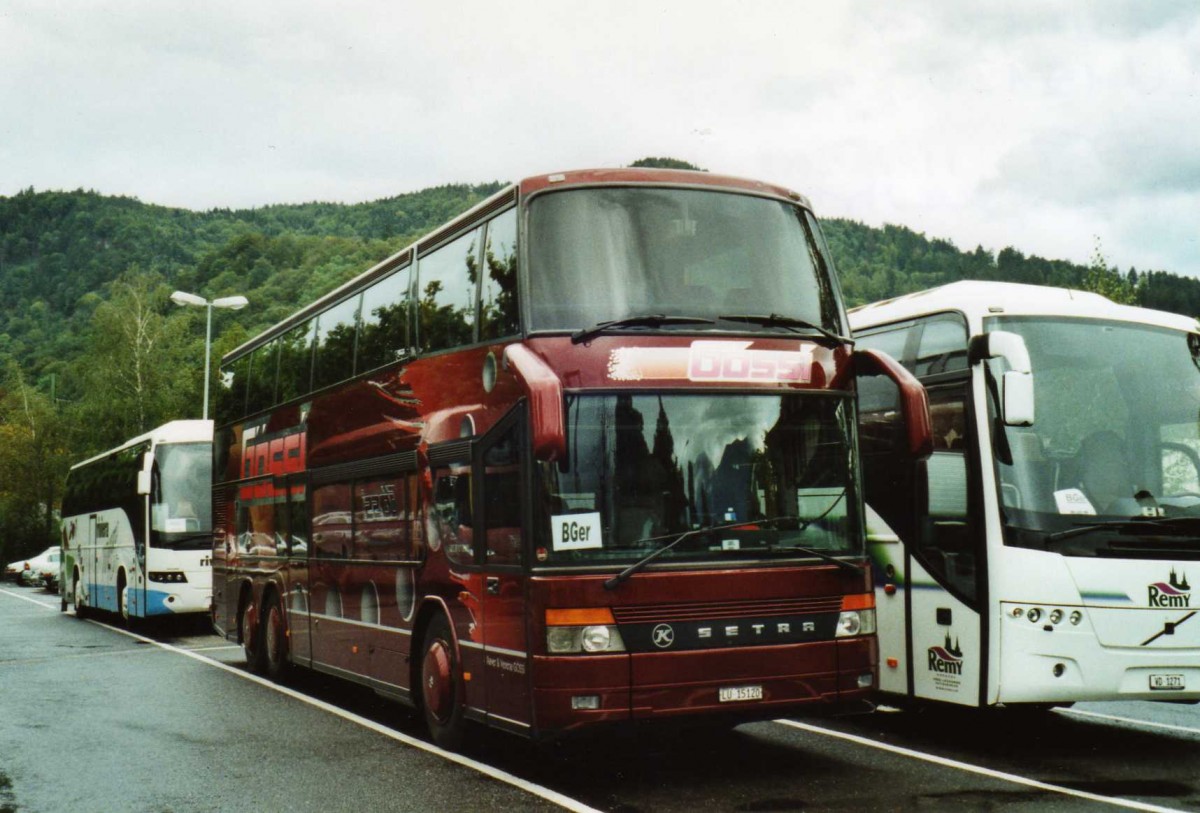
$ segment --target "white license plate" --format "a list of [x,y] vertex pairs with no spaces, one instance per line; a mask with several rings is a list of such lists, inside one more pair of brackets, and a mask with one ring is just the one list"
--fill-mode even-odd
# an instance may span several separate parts
[[763,699],[763,689],[761,685],[754,685],[750,686],[726,687],[719,688],[719,702],[733,702],[755,700],[759,700]]
[[1186,688],[1184,675],[1180,674],[1151,674],[1149,677],[1149,688],[1152,690],[1183,690]]

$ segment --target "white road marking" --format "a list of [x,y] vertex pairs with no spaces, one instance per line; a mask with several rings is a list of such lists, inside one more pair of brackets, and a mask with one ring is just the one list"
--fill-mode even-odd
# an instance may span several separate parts
[[58,610],[58,606],[54,604],[49,604],[13,591],[4,589],[0,589],[0,593],[32,603],[45,609]]
[[1116,797],[1105,796],[1058,785],[1043,782],[1025,777],[898,746],[855,735],[792,720],[778,719],[773,722],[809,732],[838,739],[974,774],[1050,792],[1129,809],[1159,813],[1178,813],[1179,808],[1169,808]]
[[1176,725],[1120,716],[1111,715],[1079,709],[1064,708],[1055,710],[1061,714],[1068,714],[1116,722],[1138,727],[1145,727],[1190,734],[1200,734],[1200,728]]
[[406,735],[366,718],[284,686],[190,650],[159,642],[136,633],[89,619],[91,623],[144,642],[164,650],[188,657],[207,665],[217,668],[339,717],[406,745],[419,749],[482,774],[576,813],[600,813],[600,811],[562,794],[471,758],[442,749],[432,744]]

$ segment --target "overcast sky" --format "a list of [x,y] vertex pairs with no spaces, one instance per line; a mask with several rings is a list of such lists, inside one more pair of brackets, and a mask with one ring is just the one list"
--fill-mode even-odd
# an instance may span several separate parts
[[360,202],[445,183],[508,180],[561,169],[625,165],[642,156],[675,156],[714,171],[782,183],[810,196],[820,216],[900,224],[971,250],[979,244],[1087,263],[1099,239],[1109,263],[1200,276],[1200,4],[1189,2],[864,2],[566,1],[353,2],[0,0],[0,196],[24,189],[89,189],[193,209],[321,200]]

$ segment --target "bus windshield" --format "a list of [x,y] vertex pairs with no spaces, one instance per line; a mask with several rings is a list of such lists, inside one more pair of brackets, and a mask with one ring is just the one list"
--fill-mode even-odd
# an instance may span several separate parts
[[[650,317],[655,329],[696,331],[696,317],[716,319],[715,330],[780,330],[787,319],[804,321],[835,333],[845,333],[830,281],[830,271],[822,259],[814,220],[803,209],[778,200],[741,194],[691,189],[643,187],[583,188],[544,194],[532,200],[529,218],[530,330],[537,331],[585,330],[600,323]],[[779,318],[721,323],[719,316],[772,316]]]
[[158,445],[155,450],[155,457],[152,500],[152,530],[157,532],[155,544],[162,547],[185,548],[203,548],[211,545],[211,466],[212,446],[208,443],[173,443]]
[[854,484],[852,421],[844,399],[827,396],[777,395],[682,395],[619,394],[569,396],[567,405],[568,455],[567,465],[540,464],[540,497],[535,536],[537,562],[559,566],[634,562],[685,532],[701,530],[667,551],[657,563],[812,558],[802,548],[840,555],[861,555],[859,500]]
[[1050,549],[1075,556],[1200,556],[1200,523],[1186,520],[1200,517],[1200,336],[1148,325],[1091,319],[994,317],[988,327],[1022,334],[1030,354],[1035,386],[1035,421],[1032,426],[997,428],[1004,436],[993,441],[1009,545]]

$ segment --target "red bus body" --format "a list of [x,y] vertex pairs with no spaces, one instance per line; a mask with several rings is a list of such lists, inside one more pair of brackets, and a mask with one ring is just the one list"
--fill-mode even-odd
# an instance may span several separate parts
[[[714,560],[702,551],[665,555],[614,584],[614,576],[642,553],[595,562],[617,536],[618,516],[633,528],[638,496],[613,472],[599,497],[559,484],[554,508],[541,508],[539,483],[579,465],[580,404],[606,396],[596,437],[617,439],[610,458],[652,468],[651,454],[682,461],[683,447],[706,433],[672,436],[675,457],[658,449],[669,407],[678,415],[726,395],[838,399],[853,426],[854,356],[852,347],[773,330],[708,334],[708,327],[602,332],[578,342],[562,331],[529,330],[529,307],[522,303],[520,331],[487,340],[479,311],[471,343],[438,352],[398,353],[398,359],[317,389],[317,360],[308,391],[284,392],[282,350],[263,351],[276,335],[308,336],[307,318],[398,268],[509,207],[519,214],[521,241],[528,239],[527,202],[549,189],[680,188],[753,195],[807,212],[807,202],[787,190],[708,174],[616,169],[542,176],[515,185],[226,357],[218,419],[214,495],[214,622],[227,637],[245,644],[251,665],[274,673],[298,665],[355,681],[424,710],[438,741],[454,746],[465,718],[540,739],[602,723],[839,712],[867,707],[877,669],[871,579],[854,513],[861,510],[853,430],[848,430],[848,470],[837,512],[860,538],[848,541],[848,556],[755,554],[750,515],[733,517],[726,530],[705,542]],[[655,451],[621,452],[622,436],[604,416],[630,414],[630,404],[659,411]],[[552,653],[547,640],[563,625],[584,635],[616,635],[622,649]],[[273,369],[248,357],[260,351],[279,371],[272,396],[257,398],[251,372],[243,410],[237,370]],[[863,610],[864,634],[834,635],[845,610]],[[672,469],[691,495],[700,479],[697,465]],[[738,480],[751,502],[765,499],[775,486]],[[356,359],[364,352],[366,305],[359,314]],[[414,283],[408,314],[424,306]],[[319,353],[333,342],[314,329]],[[523,273],[532,249],[515,251]],[[661,545],[637,538],[638,551]],[[585,537],[603,532],[605,548]]]

